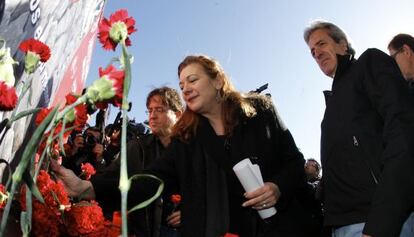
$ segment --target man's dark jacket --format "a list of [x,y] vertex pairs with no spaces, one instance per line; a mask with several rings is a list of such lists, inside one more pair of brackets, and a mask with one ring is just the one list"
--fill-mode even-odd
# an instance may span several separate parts
[[378,237],[398,236],[403,223],[408,216],[414,203],[414,111],[405,82],[400,73],[398,67],[392,58],[377,49],[369,49],[356,60],[349,55],[338,56],[338,64],[331,91],[326,93],[326,111],[322,122],[321,151],[321,160],[323,165],[325,225],[337,227],[358,223],[366,222],[363,233]]
[[[130,138],[127,143],[127,168],[129,177],[140,173],[148,166],[157,159],[160,158],[165,151],[164,147],[156,136],[152,134],[142,135]],[[121,199],[120,192],[118,188],[119,184],[120,162],[119,156],[111,165],[101,172],[92,177],[91,181],[93,185],[96,196],[96,200],[101,204],[105,213],[110,214],[116,210],[120,210]],[[160,200],[158,200],[146,208],[131,213],[129,217],[129,232],[133,233],[138,236],[147,237],[158,236],[160,222],[161,220],[161,207]],[[128,194],[128,208],[130,209],[154,194],[155,193],[146,193],[146,195],[139,195],[134,192],[135,190],[131,189]],[[167,189],[164,193],[170,193]],[[132,186],[136,183],[132,181]]]

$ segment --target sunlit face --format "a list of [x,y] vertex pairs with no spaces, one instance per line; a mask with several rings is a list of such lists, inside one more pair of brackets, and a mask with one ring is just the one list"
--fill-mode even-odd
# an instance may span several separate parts
[[[414,69],[412,65],[410,63],[410,51],[409,53],[410,48],[406,45],[405,44],[402,48],[398,49],[389,48],[389,54],[394,58],[398,65],[403,76],[406,80],[412,80],[414,76]],[[412,52],[411,50],[411,54],[412,56]]]
[[337,55],[346,55],[347,45],[345,41],[342,41],[338,43],[335,42],[324,29],[319,29],[311,33],[308,43],[308,45],[311,51],[312,56],[315,60],[324,74],[332,78],[335,74],[338,62],[337,59]]
[[148,112],[149,125],[151,129],[153,134],[159,136],[167,136],[171,134],[171,130],[177,119],[177,113],[173,111],[165,105],[164,105],[160,96],[158,95],[153,95],[149,100],[147,109],[149,113]]
[[310,160],[306,162],[304,168],[305,168],[305,172],[308,178],[309,177],[318,177],[319,174],[316,162]]
[[219,78],[214,79],[210,78],[205,72],[203,67],[197,63],[192,63],[187,66],[181,71],[179,79],[179,85],[183,95],[184,100],[188,108],[193,111],[200,114],[205,115],[212,113],[219,110],[220,106],[216,99],[217,90],[223,87]]
[[315,173],[317,172],[316,163],[312,161],[307,161],[305,164],[305,169],[306,173]]

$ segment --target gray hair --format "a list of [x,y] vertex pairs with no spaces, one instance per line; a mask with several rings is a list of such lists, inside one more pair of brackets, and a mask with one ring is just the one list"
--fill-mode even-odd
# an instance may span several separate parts
[[310,26],[306,27],[304,31],[304,39],[307,44],[309,41],[310,35],[317,30],[321,29],[326,30],[326,31],[329,35],[336,43],[340,43],[341,40],[345,40],[347,44],[347,51],[346,51],[348,54],[355,55],[355,51],[351,45],[345,32],[336,25],[330,22],[325,21],[321,20],[318,20],[311,22]]

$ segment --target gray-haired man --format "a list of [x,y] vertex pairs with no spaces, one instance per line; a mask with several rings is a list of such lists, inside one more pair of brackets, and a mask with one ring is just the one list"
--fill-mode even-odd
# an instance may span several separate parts
[[389,56],[376,49],[368,49],[357,59],[346,35],[339,27],[329,22],[316,21],[304,31],[304,37],[313,57],[324,74],[333,78],[332,90],[325,92],[326,100],[326,108],[321,128],[321,159],[324,170],[323,176],[325,221],[323,225],[333,227],[332,235],[336,237],[373,236],[378,237],[403,236],[413,236],[411,226],[411,233],[402,228],[404,222],[411,213],[414,202],[414,108],[409,101],[408,91],[397,66]]

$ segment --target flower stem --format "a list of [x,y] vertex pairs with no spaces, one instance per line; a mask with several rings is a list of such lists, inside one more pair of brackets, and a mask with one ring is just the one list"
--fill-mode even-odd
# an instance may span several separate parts
[[127,224],[127,196],[130,186],[130,180],[128,179],[127,166],[127,156],[126,151],[127,143],[126,139],[127,129],[127,110],[128,98],[128,94],[130,85],[131,75],[131,68],[130,61],[126,47],[125,42],[122,42],[122,57],[124,57],[125,66],[124,70],[125,74],[123,89],[122,112],[123,116],[121,132],[121,160],[120,173],[119,188],[121,192],[121,204],[122,226],[122,237],[127,237],[128,233]]

